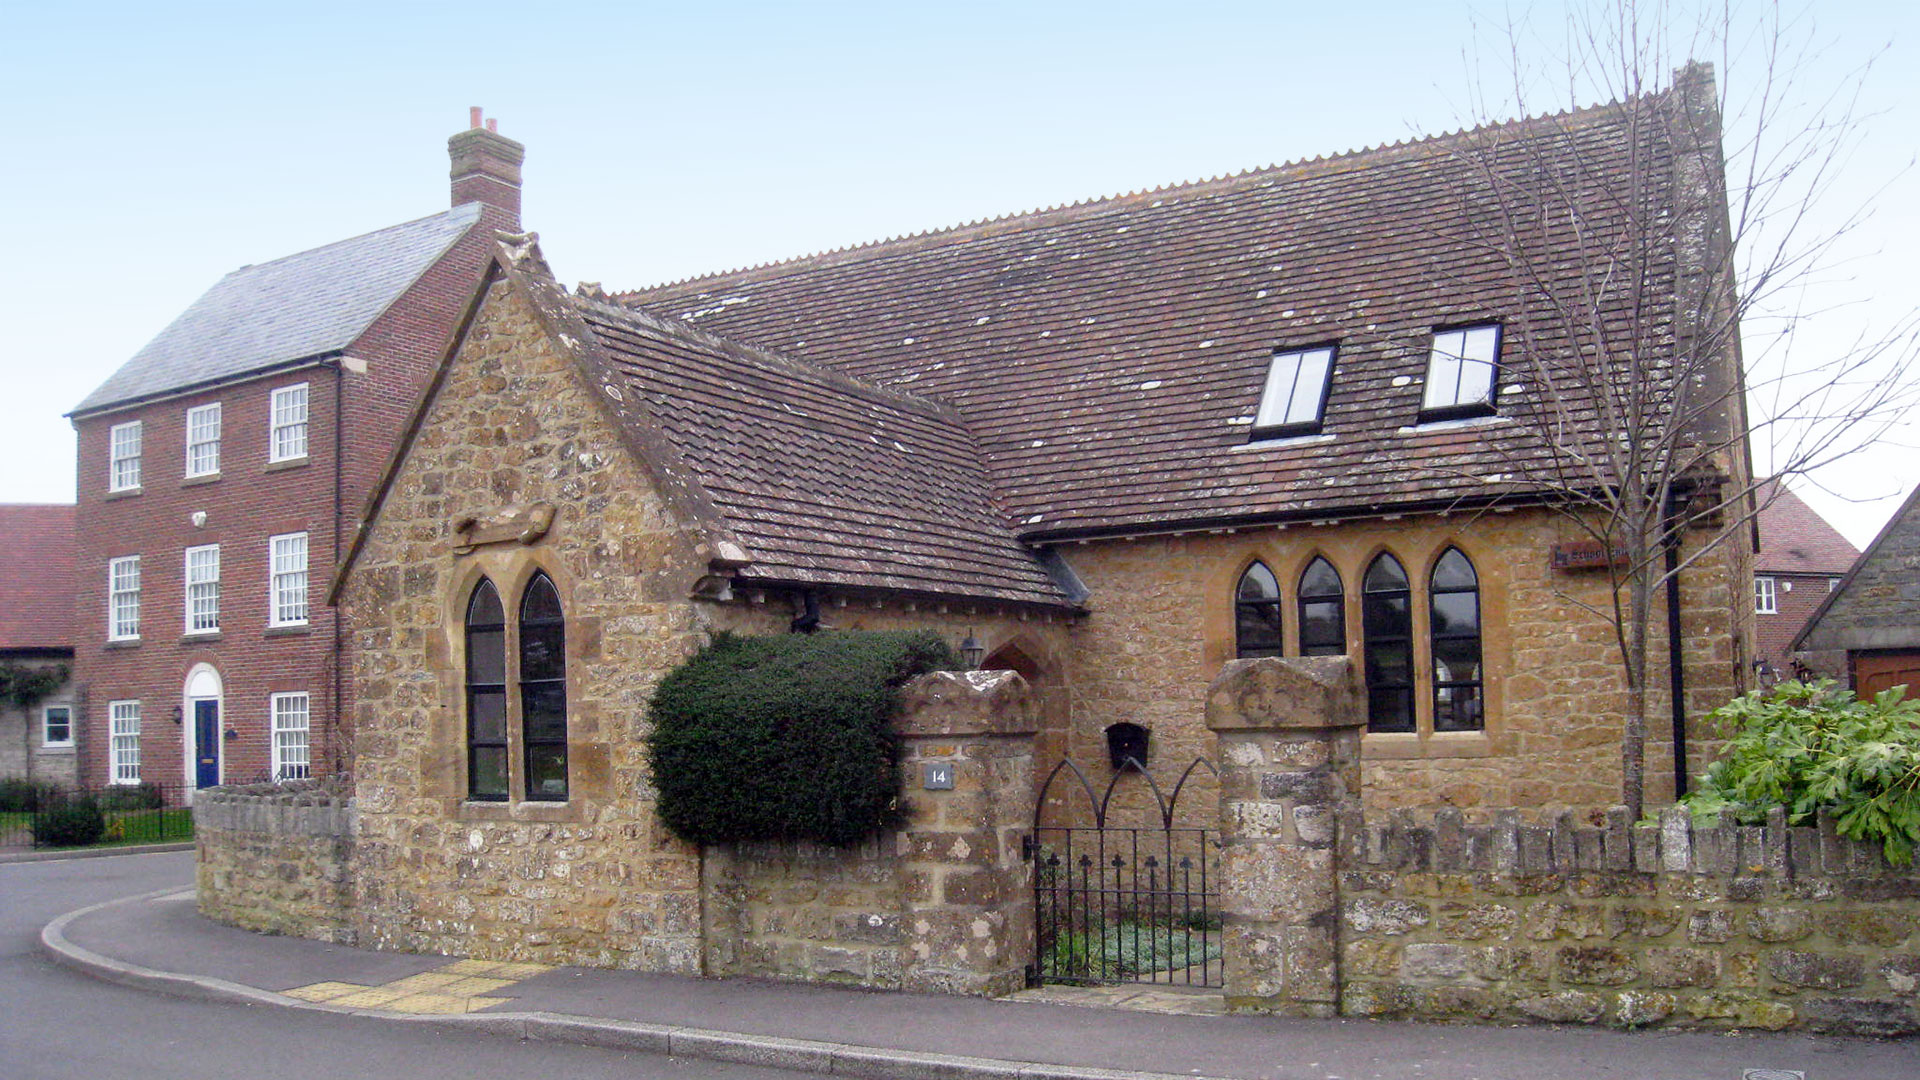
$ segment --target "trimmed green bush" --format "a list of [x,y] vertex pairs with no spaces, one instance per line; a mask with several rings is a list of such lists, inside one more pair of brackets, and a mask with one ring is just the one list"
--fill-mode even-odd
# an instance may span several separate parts
[[1785,807],[1790,825],[1810,825],[1819,809],[1830,808],[1841,835],[1880,844],[1890,863],[1907,866],[1920,839],[1920,700],[1903,700],[1905,687],[1896,687],[1865,701],[1825,680],[1811,685],[1793,681],[1739,698],[1709,715],[1729,740],[1725,755],[1710,767],[1701,786],[1684,800],[1697,820],[1711,825],[1724,816],[1743,824],[1762,824],[1771,808]]
[[83,846],[98,843],[106,834],[107,822],[98,802],[90,794],[63,800],[44,808],[33,817],[31,826],[36,846]]
[[918,674],[960,666],[950,648],[933,632],[827,632],[749,638],[725,633],[661,681],[651,701],[648,745],[661,820],[681,838],[704,844],[764,840],[809,840],[845,847],[869,838],[899,819],[897,746],[890,729],[900,685]]
[[164,808],[164,793],[159,784],[152,782],[142,782],[134,785],[118,785],[110,787],[98,795],[102,808],[108,811],[155,810]]
[[0,779],[0,813],[34,813],[43,806],[51,805],[59,798],[61,789],[56,783],[17,777]]

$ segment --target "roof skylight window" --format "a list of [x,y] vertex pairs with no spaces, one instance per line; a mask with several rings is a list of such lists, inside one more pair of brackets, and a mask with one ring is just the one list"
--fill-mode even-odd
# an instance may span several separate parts
[[1494,323],[1438,330],[1434,331],[1420,419],[1424,422],[1487,415],[1494,413],[1501,334],[1501,325]]
[[1294,350],[1277,350],[1273,356],[1259,407],[1250,437],[1255,440],[1315,433],[1321,429],[1336,349],[1332,344]]

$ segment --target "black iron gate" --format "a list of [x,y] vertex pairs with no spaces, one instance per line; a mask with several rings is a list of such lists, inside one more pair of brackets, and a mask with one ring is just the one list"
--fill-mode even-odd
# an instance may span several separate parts
[[[1218,914],[1219,840],[1215,829],[1177,826],[1175,812],[1181,794],[1198,768],[1218,774],[1210,762],[1197,757],[1184,771],[1168,796],[1138,762],[1128,758],[1098,798],[1084,773],[1070,761],[1061,761],[1041,788],[1025,853],[1034,863],[1036,956],[1028,982],[1084,985],[1135,982],[1201,987],[1220,987],[1222,933]],[[1121,775],[1138,773],[1156,802],[1148,811],[1159,819],[1140,828],[1110,825],[1108,814]],[[1050,792],[1063,773],[1070,774],[1086,797],[1094,818],[1089,826],[1043,825],[1042,818]]]

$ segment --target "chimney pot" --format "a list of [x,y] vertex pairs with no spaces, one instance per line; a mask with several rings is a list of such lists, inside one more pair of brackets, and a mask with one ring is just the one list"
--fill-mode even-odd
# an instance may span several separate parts
[[497,133],[497,119],[489,118],[486,122],[486,131]]
[[470,129],[479,129],[482,125],[483,108],[479,106],[470,107]]

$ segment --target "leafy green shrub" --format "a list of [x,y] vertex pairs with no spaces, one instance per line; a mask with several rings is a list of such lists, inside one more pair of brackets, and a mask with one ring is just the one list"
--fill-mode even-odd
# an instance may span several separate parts
[[868,838],[898,820],[897,748],[890,729],[900,685],[915,675],[959,666],[950,648],[934,633],[828,631],[752,638],[724,633],[660,682],[651,701],[648,745],[661,820],[680,837],[700,843],[806,839],[844,847]]
[[58,799],[60,794],[59,786],[51,782],[18,777],[0,779],[0,813],[33,813]]
[[90,795],[83,795],[58,801],[42,809],[33,817],[31,826],[36,846],[83,846],[97,843],[104,837],[107,827],[106,819],[97,800]]
[[1920,838],[1920,700],[1903,700],[1905,687],[1895,687],[1865,702],[1827,680],[1810,685],[1793,681],[1739,698],[1709,715],[1730,738],[1724,757],[1711,766],[1700,788],[1684,800],[1698,820],[1710,824],[1725,816],[1743,824],[1762,824],[1770,808],[1785,807],[1791,825],[1810,825],[1818,808],[1831,808],[1841,835],[1881,844],[1889,863],[1907,865]]

